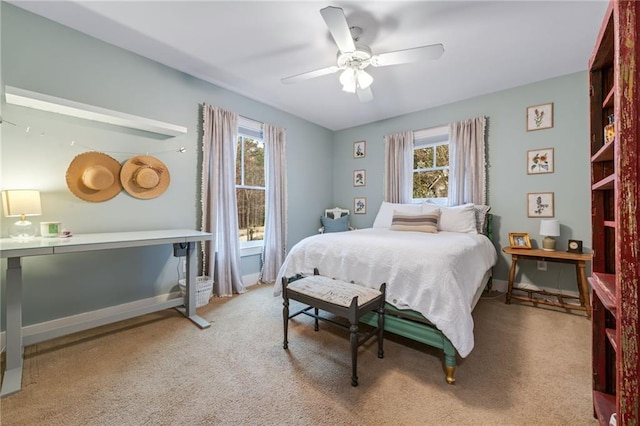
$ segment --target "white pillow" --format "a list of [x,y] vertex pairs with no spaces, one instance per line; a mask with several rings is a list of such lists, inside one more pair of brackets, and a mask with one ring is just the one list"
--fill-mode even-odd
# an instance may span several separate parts
[[391,203],[383,201],[380,207],[376,217],[372,226],[374,228],[390,228],[392,222],[393,214],[394,210],[405,213],[422,213],[422,206],[418,204],[409,204]]
[[444,231],[477,234],[475,211],[474,206],[472,203],[462,205],[453,207],[439,207],[441,211],[440,219],[438,225],[438,230]]

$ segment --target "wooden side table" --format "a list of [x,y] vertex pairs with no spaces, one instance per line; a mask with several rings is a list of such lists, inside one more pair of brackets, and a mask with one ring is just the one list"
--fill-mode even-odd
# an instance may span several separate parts
[[[578,310],[582,310],[586,312],[587,318],[591,319],[591,308],[590,297],[585,269],[586,262],[592,259],[592,254],[583,254],[571,253],[564,251],[547,251],[540,249],[522,249],[518,248],[504,247],[502,251],[507,254],[511,255],[512,259],[508,283],[508,289],[505,302],[509,305],[512,299],[547,305],[559,307],[566,309]],[[519,259],[526,259],[540,261],[574,264],[576,268],[577,285],[579,293],[579,297],[543,290],[533,290],[513,287],[515,276],[517,263]],[[533,298],[534,294],[557,297],[557,302],[539,298]],[[564,299],[578,299],[581,305],[566,303]],[[527,296],[515,295],[512,294],[514,290],[527,293]]]

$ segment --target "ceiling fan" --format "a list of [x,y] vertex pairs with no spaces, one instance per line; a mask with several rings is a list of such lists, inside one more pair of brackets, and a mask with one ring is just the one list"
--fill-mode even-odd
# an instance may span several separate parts
[[329,6],[319,10],[339,50],[337,54],[337,65],[295,75],[281,79],[283,84],[290,84],[342,71],[339,80],[342,85],[342,90],[351,93],[357,93],[360,102],[367,102],[373,99],[373,95],[370,86],[374,78],[364,70],[370,65],[377,67],[415,62],[423,60],[438,59],[444,51],[443,44],[435,44],[374,55],[368,46],[357,43],[362,30],[358,27],[348,25],[342,8]]

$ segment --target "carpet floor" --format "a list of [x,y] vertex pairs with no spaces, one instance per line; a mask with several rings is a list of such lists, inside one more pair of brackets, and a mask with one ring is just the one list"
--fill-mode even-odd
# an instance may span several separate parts
[[273,296],[271,285],[260,285],[232,298],[216,298],[197,312],[213,325],[202,331],[174,310],[166,310],[26,347],[22,392],[0,399],[0,423],[4,425],[374,425],[594,425],[591,395],[591,322],[583,315],[515,303],[506,306],[503,296],[482,297],[474,311],[475,348],[467,358],[458,360],[455,385],[446,384],[441,351],[386,333],[384,359],[377,359],[375,339],[359,348],[358,365],[359,387],[350,386],[351,364],[347,331],[322,323],[319,332],[313,332],[313,319],[302,315],[289,322],[289,351],[282,349],[282,298]]

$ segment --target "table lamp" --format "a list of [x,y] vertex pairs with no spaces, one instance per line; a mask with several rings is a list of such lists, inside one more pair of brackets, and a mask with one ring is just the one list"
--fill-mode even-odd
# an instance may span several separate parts
[[559,220],[555,219],[549,219],[547,220],[542,220],[540,226],[540,235],[544,236],[542,242],[542,246],[543,250],[550,251],[555,251],[556,241],[554,237],[560,236],[560,229]]
[[3,208],[5,217],[20,217],[20,220],[11,225],[9,229],[9,236],[20,241],[26,241],[35,237],[37,233],[37,228],[30,221],[26,220],[26,216],[36,216],[41,215],[41,204],[39,191],[35,190],[7,190],[2,192]]

